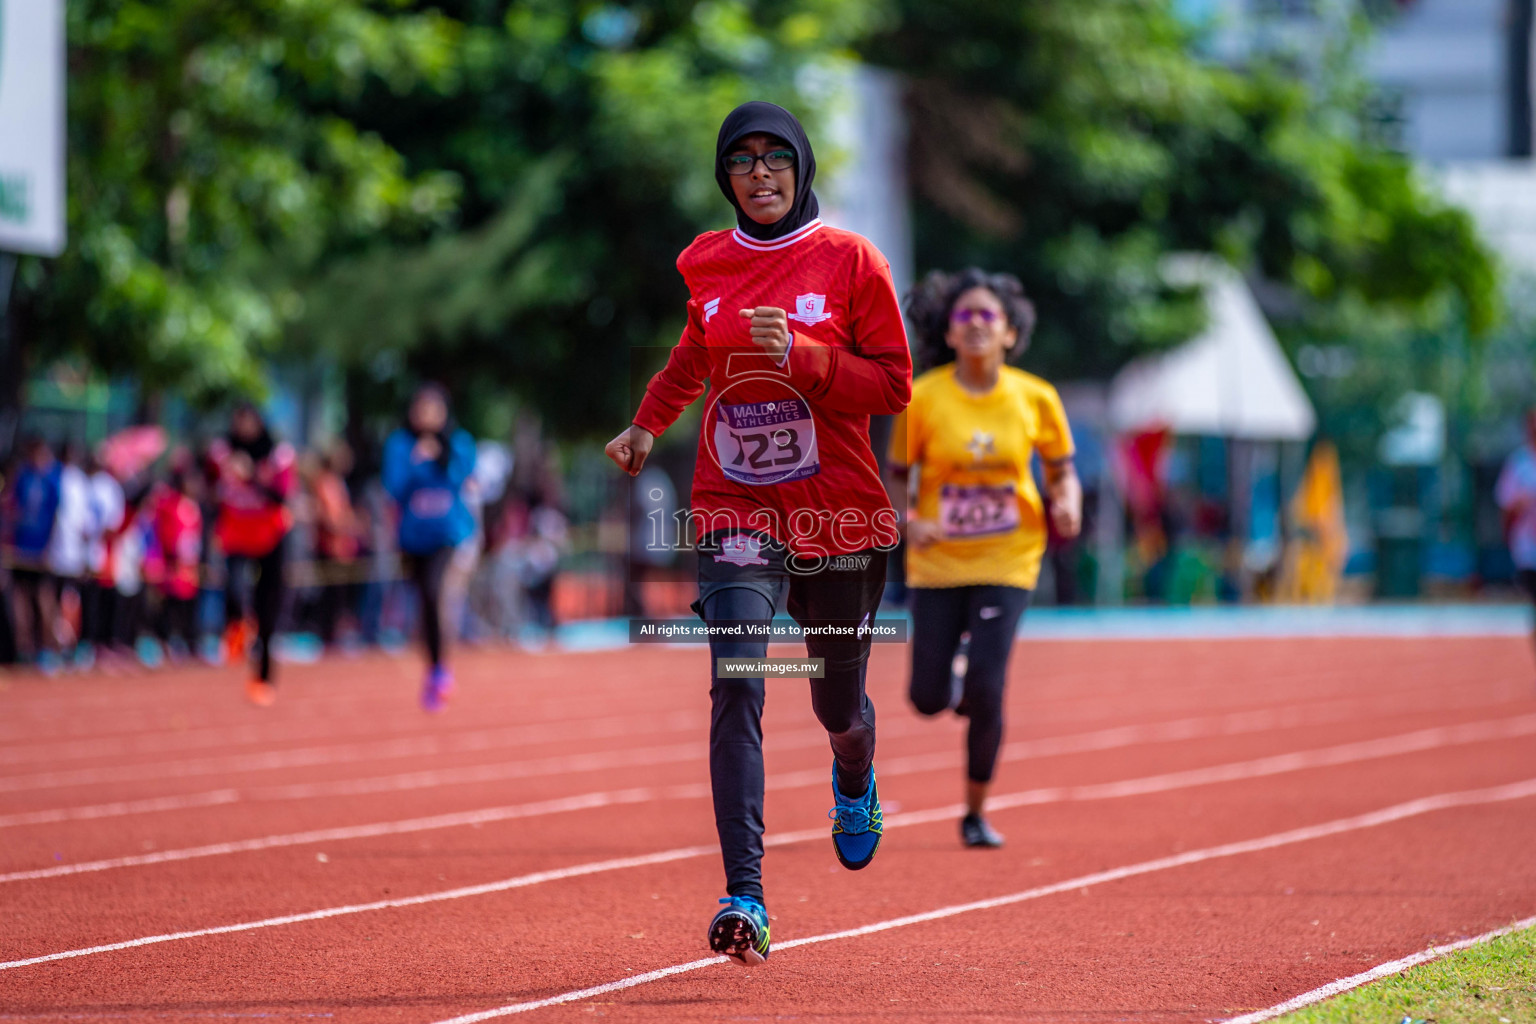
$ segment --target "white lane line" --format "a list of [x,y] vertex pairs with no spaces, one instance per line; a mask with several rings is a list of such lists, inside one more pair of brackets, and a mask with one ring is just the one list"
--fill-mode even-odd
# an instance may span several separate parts
[[1442,747],[1517,738],[1536,734],[1536,714],[1512,718],[1425,729],[1390,737],[1347,743],[1325,748],[1270,756],[1227,765],[1173,772],[1125,781],[1069,787],[1069,798],[1077,800],[1110,799],[1191,786],[1254,778],[1421,752]]
[[[38,742],[28,746],[6,745],[0,748],[0,764],[11,765],[43,760],[51,766],[70,759],[101,759],[120,756],[187,755],[209,747],[225,749],[240,746],[275,745],[320,740],[377,739],[380,730],[412,735],[420,733],[397,717],[380,723],[387,728],[359,729],[354,736],[338,736],[338,725],[357,725],[344,714],[341,722],[332,717],[285,722],[279,726],[241,723],[119,735]],[[573,714],[569,703],[545,702],[518,708],[517,725],[536,738],[553,728],[594,722],[591,716]],[[476,707],[476,715],[482,728],[489,708]],[[628,716],[612,715],[608,717],[631,721],[646,713],[638,711]],[[658,718],[665,713],[654,712],[654,705],[648,710]],[[683,708],[671,714],[685,714]],[[456,730],[458,735],[471,730]]]
[[696,846],[631,857],[614,859],[524,875],[489,883],[395,899],[347,905],[241,923],[149,936],[0,963],[0,971],[163,943],[270,928],[368,912],[401,908],[502,892],[543,883],[611,871],[660,864],[718,853],[717,846]]
[[[114,716],[102,705],[92,704],[96,725],[78,719],[80,701],[90,699],[79,692],[72,695],[63,707],[76,718],[61,715],[0,737],[0,745],[30,743],[45,754],[50,744],[63,744],[68,749],[87,745],[124,746],[123,753],[177,752],[218,745],[221,733],[255,731],[253,742],[282,743],[334,735],[333,731],[315,725],[339,719],[355,722],[359,715],[407,730],[414,706],[411,699],[420,677],[413,671],[410,679],[373,675],[374,690],[331,699],[317,699],[318,689],[289,694],[306,714],[303,718],[282,718],[255,723],[237,702],[193,709],[196,723],[158,709],[163,697],[178,702],[185,698],[181,690],[171,689],[157,696],[140,693],[130,702],[124,702]],[[476,701],[477,717],[509,718],[520,723],[547,717],[556,722],[570,721],[571,703],[538,696],[525,701],[517,698]],[[215,674],[183,682],[191,688],[227,686]],[[517,677],[520,687],[568,678],[568,673],[555,673],[541,678]],[[70,729],[47,736],[42,727],[60,719]]]
[[725,962],[727,958],[723,956],[716,956],[656,970],[615,981],[538,1000],[512,1005],[453,1018],[439,1024],[466,1024],[583,1000],[632,988]]
[[[354,914],[434,903],[502,892],[548,882],[719,854],[718,845],[697,845],[653,853],[586,863],[565,868],[547,870],[482,884],[422,894],[416,896],[335,907],[255,921],[145,937],[0,963],[0,971],[142,946],[281,926]],[[764,840],[767,847],[785,846],[818,839],[827,840],[830,834],[828,828],[817,828],[798,832],[782,833]],[[886,827],[894,827],[907,823],[887,818]]]
[[709,786],[698,784],[664,790],[642,788],[586,794],[579,796],[389,822],[322,829],[100,860],[0,875],[0,882],[6,883],[49,878],[272,849],[469,826],[625,804],[648,802],[660,799],[708,796]]
[[[988,806],[998,810],[1039,804],[1114,799],[1403,755],[1439,748],[1536,734],[1536,714],[1514,718],[1423,730],[1390,737],[1107,783],[1041,788],[991,798]],[[584,810],[613,805],[708,796],[706,784],[656,788],[636,788],[402,820],[321,829],[17,871],[0,874],[0,884],[44,879],[304,845],[424,832]],[[942,769],[958,763],[958,754],[946,753],[894,759],[878,768],[885,777]],[[772,788],[777,789],[825,783],[828,771],[820,768],[771,776]],[[927,815],[922,821],[944,820],[957,812],[953,806],[910,814]],[[693,746],[685,748],[692,757],[699,753]]]
[[695,731],[703,727],[708,718],[696,712],[679,711],[662,715],[642,716],[611,716],[600,719],[570,722],[570,728],[556,728],[546,723],[441,735],[418,735],[377,742],[298,748],[161,762],[96,767],[0,777],[0,793],[245,772],[255,772],[392,759],[428,757],[446,754],[504,750],[526,744],[582,739],[610,739],[634,734],[637,730],[647,733]]
[[[181,686],[228,687],[226,669],[193,666],[189,670],[123,678],[97,673],[51,685],[17,687],[12,693],[17,713],[4,724],[22,723],[17,729],[0,729],[0,742],[102,738],[142,732],[183,732],[181,726],[169,726],[158,705]],[[355,660],[326,659],[315,666],[295,669],[308,679],[294,678],[290,694],[294,706],[313,714],[323,711],[346,713],[379,707],[380,694],[398,694],[407,710],[420,680],[419,671],[397,657]],[[584,656],[587,652],[563,651],[550,655],[504,650],[490,652],[460,677],[460,683],[484,691],[486,698],[476,710],[519,712],[531,706],[556,707],[562,703],[543,698],[539,683],[567,680],[573,670],[570,661]],[[595,698],[634,692],[636,679],[633,673],[589,672]],[[675,665],[645,666],[641,682],[676,681]],[[234,701],[221,709],[230,722],[250,720]],[[330,689],[337,671],[365,681]],[[41,738],[40,728],[56,723],[69,730]],[[85,698],[94,716],[80,718],[80,698]],[[270,725],[281,730],[295,720],[279,718]],[[632,652],[622,662],[627,670],[634,664]],[[533,705],[527,699],[530,691],[538,694]],[[509,678],[517,682],[513,688],[503,685]]]
[[1505,927],[1452,943],[1432,947],[1399,959],[1381,964],[1362,973],[1339,979],[1271,1007],[1226,1020],[1223,1024],[1258,1024],[1387,977],[1401,973],[1412,967],[1435,960],[1460,950],[1483,944],[1517,931],[1536,926],[1536,917],[1529,917]]
[[82,821],[150,813],[166,812],[239,803],[246,799],[239,789],[220,789],[204,792],[63,808],[55,808],[0,816],[0,828],[11,828],[71,821]]
[[[41,726],[57,722],[74,727],[68,731],[45,737],[46,742],[109,739],[126,735],[164,734],[184,736],[196,731],[180,726],[167,727],[165,715],[142,712],[144,701],[140,695],[119,702],[108,733],[98,733],[78,722],[73,698],[63,700],[45,716],[38,705],[16,708],[16,721],[24,712],[36,720],[21,728],[0,730],[0,746],[7,747],[16,742],[37,741]],[[551,657],[540,654],[529,657],[512,656],[519,683],[566,677],[570,670],[559,663],[568,658],[584,657],[596,652],[571,651]],[[302,694],[303,706],[310,711],[329,710],[346,715],[377,707],[377,697],[359,689],[325,700],[314,690]],[[1277,677],[1283,681],[1352,678],[1351,673],[1362,659],[1357,658],[1319,669]],[[529,706],[520,695],[515,699],[479,705],[479,711],[526,710]],[[1218,685],[1202,685],[1179,693],[1198,705],[1205,695],[1226,692]],[[398,661],[362,661],[351,667],[394,675]],[[273,723],[270,739],[277,742],[301,737],[287,735],[286,729],[299,723],[284,721]],[[1043,702],[1048,707],[1071,706],[1086,701],[1103,699],[1078,696],[1074,698],[1054,698]],[[1415,685],[1412,693],[1435,692],[1436,686]],[[1506,701],[1519,689],[1497,688]],[[1062,679],[1088,678],[1092,673],[1067,674]],[[533,705],[541,709],[563,706],[552,702]],[[1026,637],[1023,642],[1056,643],[1052,641],[1031,641]],[[651,673],[669,679],[667,672]],[[625,690],[632,689],[632,683],[625,683]],[[334,671],[336,663],[331,661],[329,668]]]
[[[1536,796],[1536,778],[1510,785],[1431,796],[1355,816],[1242,841],[1215,846],[1094,873],[998,897],[954,905],[835,932],[775,943],[775,953],[802,946],[860,937],[980,911],[995,909],[1057,894],[1208,861],[1272,849],[1399,821],[1444,809],[1517,800]],[[589,988],[458,1016],[435,1024],[469,1024],[558,1005],[634,987],[724,962],[723,956],[681,964]]]
[[[233,803],[278,801],[402,792],[458,785],[546,777],[561,777],[577,773],[702,761],[705,751],[699,740],[671,745],[620,749],[444,769],[432,769],[356,779],[246,788],[229,788],[183,795],[18,813],[0,817],[0,828],[188,809]],[[765,750],[793,750],[825,744],[825,732],[814,727],[778,733],[765,739]],[[923,731],[919,723],[898,721],[884,731],[898,738]]]
[[[274,927],[339,916],[447,901],[510,890],[547,882],[718,854],[718,847],[700,845],[543,871],[487,883],[389,900],[343,906],[249,922],[150,936],[0,963],[1,970],[167,942]],[[885,821],[886,828],[899,828],[952,819],[964,812],[963,804],[888,815]],[[829,833],[825,827],[765,836],[764,847],[773,848],[827,839]],[[1026,797],[1041,790],[1003,796],[993,805],[1002,808],[1040,802]],[[1536,786],[1536,779],[1514,786]],[[1447,799],[1437,796],[1430,801]]]
[[[1048,787],[994,798],[990,805],[997,809],[1058,802],[1111,799],[1401,755],[1442,747],[1536,734],[1536,714],[1517,718],[1423,730],[1391,737],[1114,782],[1067,787]],[[287,847],[429,831],[590,809],[616,804],[692,798],[709,794],[706,786],[694,785],[662,788],[630,789],[418,818],[284,834],[0,874],[0,884]],[[936,770],[959,763],[956,753],[898,758],[880,768],[886,776]],[[824,783],[826,771],[814,769],[772,776],[774,789]],[[563,760],[568,771],[578,765],[616,767],[623,757],[604,761],[605,755],[585,755]],[[689,759],[698,753],[691,744],[676,751]],[[924,813],[939,815],[931,821],[948,817],[952,807]]]
[[[674,763],[691,759],[691,746],[679,746],[623,753],[628,760],[614,760],[613,753],[540,759],[529,762],[508,762],[391,774],[350,780],[248,788],[234,787],[196,793],[0,815],[0,829],[189,809],[247,802],[266,802],[408,791],[612,768]],[[1360,701],[1351,699],[1303,707],[1268,708],[1148,724],[1129,725],[1007,744],[1001,756],[1008,762],[1215,736],[1231,736],[1319,724],[1357,715],[1361,709]],[[886,739],[916,731],[912,723],[901,719],[881,727]],[[957,762],[952,758],[932,767],[946,767]]]
[[[331,735],[311,722],[284,722],[281,731],[240,724],[171,730],[163,733],[146,731],[160,724],[159,719],[127,734],[80,738],[64,737],[31,747],[17,747],[0,741],[0,763],[26,762],[44,754],[51,765],[68,756],[99,757],[123,753],[132,754],[172,753],[208,745],[228,746],[229,742],[280,743]],[[1406,713],[1412,710],[1445,710],[1486,705],[1486,701],[1454,701],[1447,705],[1441,692],[1420,687],[1407,693],[1393,694],[1389,703],[1377,698],[1350,698],[1314,702],[1310,708],[1304,703],[1233,713],[1240,716],[1254,714],[1285,717],[1294,720],[1305,715],[1303,724],[1352,718],[1383,711]],[[551,725],[562,726],[589,720],[562,718],[553,721],[521,725],[524,729],[548,731]],[[569,707],[563,704],[546,702],[536,708],[541,712]],[[349,712],[365,706],[358,700],[349,698]],[[621,719],[633,727],[634,714]],[[1299,679],[1314,679],[1316,674],[1294,676]],[[33,734],[23,734],[17,739],[34,739]],[[1059,700],[1046,702],[1049,706],[1063,703]],[[534,709],[523,707],[525,715]],[[1315,719],[1310,712],[1320,712]]]
[[[0,790],[36,789],[142,780],[341,764],[385,758],[423,757],[501,749],[521,743],[625,737],[638,733],[701,732],[707,720],[694,712],[678,712],[651,720],[617,716],[592,723],[601,726],[561,735],[544,726],[493,730],[447,737],[421,736],[378,744],[312,748],[182,762],[58,772],[0,780]],[[672,763],[698,755],[704,749],[697,741],[665,748],[624,749],[595,755],[556,756],[523,762],[504,762],[324,783],[295,784],[247,789],[251,799],[278,800],[402,791],[472,782],[493,781],[637,764]],[[814,722],[774,734],[765,741],[765,749],[781,744],[790,748],[825,742],[825,734]],[[899,737],[931,730],[918,721],[900,719],[884,727],[884,735]],[[659,761],[611,762],[603,758],[659,756]],[[0,828],[10,824],[7,818],[0,820]],[[440,740],[453,740],[444,749]]]

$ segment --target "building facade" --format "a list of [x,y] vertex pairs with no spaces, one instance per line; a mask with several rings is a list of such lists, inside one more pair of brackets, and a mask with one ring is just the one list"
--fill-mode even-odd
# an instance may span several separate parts
[[1532,150],[1532,0],[1174,0],[1179,11],[1193,23],[1208,29],[1208,47],[1215,58],[1239,64],[1256,52],[1315,59],[1331,42],[1347,37],[1350,20],[1368,12],[1378,28],[1367,46],[1365,73],[1380,88],[1392,130],[1404,151],[1426,162],[1476,161],[1529,156]]

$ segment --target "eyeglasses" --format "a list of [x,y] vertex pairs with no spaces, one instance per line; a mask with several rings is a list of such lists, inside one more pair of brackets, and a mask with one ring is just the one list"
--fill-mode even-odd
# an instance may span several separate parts
[[722,161],[726,173],[733,176],[741,176],[751,174],[760,160],[769,171],[782,171],[794,167],[796,160],[795,152],[778,148],[758,157],[748,153],[738,153],[727,155]]
[[1003,314],[989,309],[957,309],[952,312],[950,318],[952,322],[960,324],[968,324],[974,321],[987,325],[991,325],[1003,319]]

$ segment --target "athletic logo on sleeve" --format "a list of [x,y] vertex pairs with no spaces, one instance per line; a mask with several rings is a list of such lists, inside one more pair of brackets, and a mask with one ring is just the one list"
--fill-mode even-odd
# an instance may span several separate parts
[[734,534],[722,540],[720,553],[714,555],[716,562],[726,562],[741,566],[752,565],[765,565],[770,564],[766,558],[761,557],[761,543],[758,538],[741,534]]
[[789,319],[798,321],[808,325],[814,325],[831,319],[832,314],[825,312],[826,295],[809,293],[796,296],[796,312],[789,315]]
[[721,300],[721,298],[717,298],[707,301],[704,305],[704,321],[707,323],[718,311]]

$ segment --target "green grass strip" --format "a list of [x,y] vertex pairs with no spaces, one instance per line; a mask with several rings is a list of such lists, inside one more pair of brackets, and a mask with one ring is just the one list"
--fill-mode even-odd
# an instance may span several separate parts
[[1530,928],[1491,940],[1340,995],[1275,1019],[1274,1024],[1400,1024],[1404,1019],[1442,1024],[1531,1024],[1536,1021],[1536,928]]

